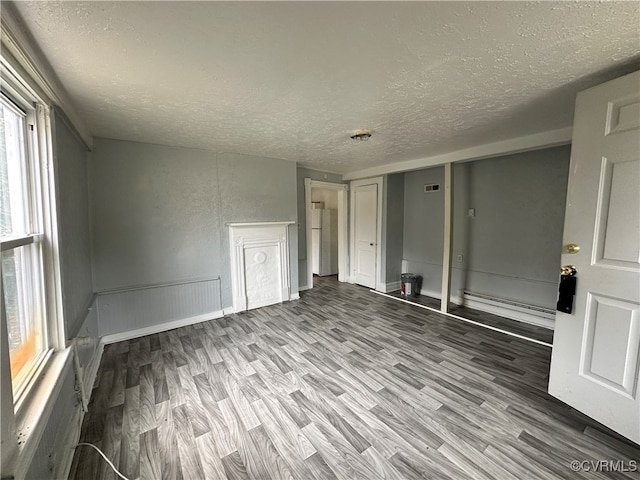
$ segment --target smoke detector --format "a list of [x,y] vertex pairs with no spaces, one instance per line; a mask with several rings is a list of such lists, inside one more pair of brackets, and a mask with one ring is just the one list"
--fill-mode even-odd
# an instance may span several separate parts
[[359,129],[354,132],[350,137],[352,140],[357,141],[366,141],[371,137],[372,133],[373,132],[369,129]]

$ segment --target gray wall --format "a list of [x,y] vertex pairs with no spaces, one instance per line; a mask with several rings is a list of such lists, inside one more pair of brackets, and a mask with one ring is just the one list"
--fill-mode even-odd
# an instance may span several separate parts
[[406,268],[407,272],[418,274],[423,277],[422,286],[424,293],[440,291],[441,285],[443,242],[444,200],[443,191],[424,193],[424,185],[437,183],[444,187],[444,167],[435,167],[427,169],[405,173],[404,198],[404,221],[403,258],[407,264]]
[[[56,171],[56,191],[63,312],[67,340],[79,336],[87,337],[88,342],[78,349],[80,364],[86,369],[97,347],[98,331],[95,310],[88,311],[93,297],[91,251],[91,233],[88,188],[88,151],[62,112],[54,107],[52,118],[53,148]],[[79,428],[79,404],[75,386],[75,370],[71,367],[66,370],[65,378],[60,379],[62,386],[25,478],[41,479],[54,478],[50,469],[51,463],[57,464],[65,461],[70,453],[66,444],[67,436]]]
[[[296,221],[296,168],[294,163],[281,160],[97,138],[94,143],[91,174],[91,195],[93,210],[94,284],[97,291],[220,276],[223,308],[232,306],[227,222]],[[292,292],[297,292],[297,232],[290,228]],[[129,329],[140,327],[132,324]]]
[[[463,289],[554,309],[557,288],[569,162],[570,146],[553,148],[454,165],[454,211],[452,295],[459,295]],[[405,173],[404,259],[409,271],[423,275],[423,292],[440,295],[442,266],[444,198],[442,193],[423,193],[424,184],[445,182],[443,166]],[[468,208],[475,208],[476,218],[468,218]],[[458,253],[463,255],[463,262],[457,262]]]
[[288,161],[226,153],[221,153],[219,157],[219,173],[221,208],[221,227],[223,232],[222,245],[222,271],[223,305],[226,307],[232,305],[230,275],[230,262],[228,240],[228,229],[224,225],[229,222],[292,221],[294,222],[289,228],[291,274],[290,279],[292,293],[298,293],[298,271],[296,262],[298,242],[296,198],[296,164]]
[[405,184],[404,173],[387,175],[384,181],[385,199],[383,203],[383,247],[382,252],[384,257],[383,262],[385,269],[385,283],[389,284],[400,281],[400,277],[403,257],[404,225],[404,192]]
[[91,165],[91,197],[93,209],[94,287],[98,291],[217,275],[221,273],[221,256],[220,195],[218,189],[218,167],[215,153],[205,151],[95,138]]
[[59,243],[64,316],[67,338],[75,337],[83,322],[93,295],[91,259],[90,224],[89,219],[87,161],[88,154],[86,148],[64,116],[58,109],[54,109],[53,124],[55,161],[57,169],[57,186]]
[[469,208],[475,208],[476,218],[468,218],[467,289],[479,293],[493,294],[553,309],[555,304],[560,261],[570,154],[570,146],[559,147],[480,161],[469,164]]
[[307,288],[307,263],[306,240],[306,223],[304,178],[309,178],[313,180],[334,183],[344,183],[341,175],[313,170],[304,167],[298,166],[296,170],[297,215],[298,221],[298,263],[299,285],[302,288]]

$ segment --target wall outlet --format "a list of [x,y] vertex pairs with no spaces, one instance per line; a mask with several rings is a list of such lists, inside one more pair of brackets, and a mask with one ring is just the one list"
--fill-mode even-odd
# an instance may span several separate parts
[[456,260],[458,263],[462,263],[463,261],[463,254],[458,254],[456,258]]

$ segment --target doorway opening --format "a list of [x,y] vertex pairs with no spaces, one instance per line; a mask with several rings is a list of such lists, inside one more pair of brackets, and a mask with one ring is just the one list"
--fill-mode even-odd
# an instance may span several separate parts
[[306,238],[307,284],[308,289],[313,288],[314,282],[314,274],[322,276],[336,275],[339,282],[347,281],[348,266],[347,261],[347,216],[346,211],[348,186],[345,184],[325,182],[305,178],[305,205],[306,223],[305,234]]

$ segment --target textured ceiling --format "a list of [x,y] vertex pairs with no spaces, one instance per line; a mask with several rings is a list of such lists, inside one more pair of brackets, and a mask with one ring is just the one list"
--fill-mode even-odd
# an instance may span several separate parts
[[[16,6],[25,24],[71,96],[78,111],[94,135],[127,140],[228,151],[293,160],[312,168],[343,173],[398,161],[420,158],[572,125],[575,92],[636,68],[640,58],[639,3],[635,2],[353,2],[262,2],[17,2]],[[352,131],[367,127],[374,131],[370,142],[356,143],[348,139]]]

